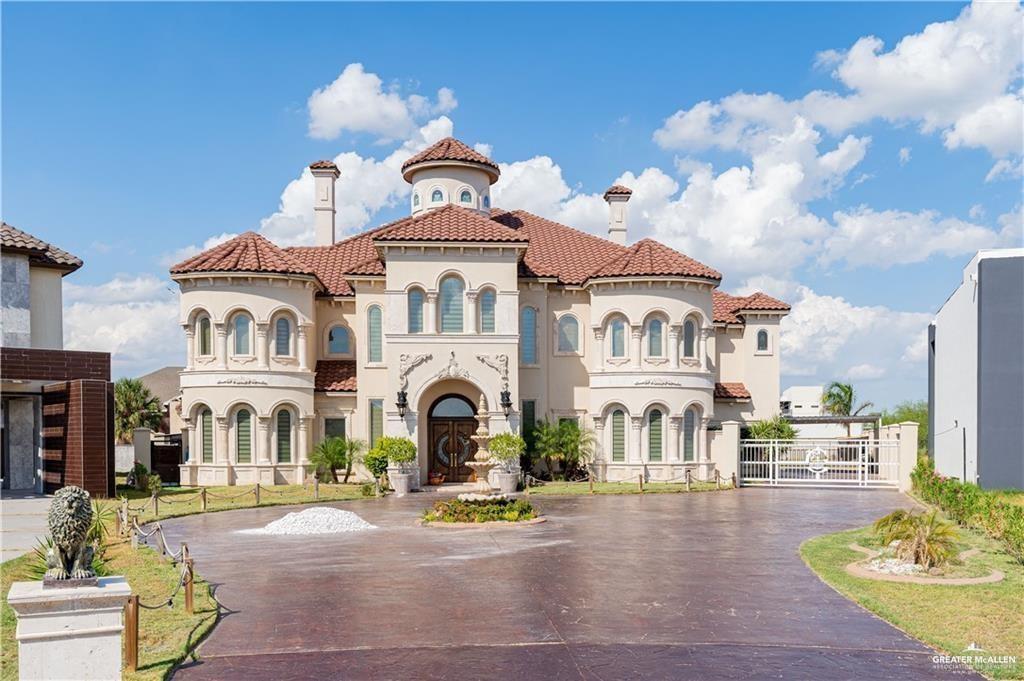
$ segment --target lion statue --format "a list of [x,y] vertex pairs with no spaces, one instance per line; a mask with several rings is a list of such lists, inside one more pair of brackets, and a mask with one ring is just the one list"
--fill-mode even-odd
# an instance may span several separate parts
[[89,492],[75,486],[69,486],[59,489],[55,494],[48,513],[48,525],[54,546],[47,550],[45,578],[54,580],[83,579],[95,577],[92,567],[94,550],[86,541],[93,514]]

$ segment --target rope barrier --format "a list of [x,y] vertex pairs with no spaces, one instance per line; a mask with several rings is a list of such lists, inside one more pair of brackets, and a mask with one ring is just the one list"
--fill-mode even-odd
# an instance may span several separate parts
[[187,504],[192,502],[201,498],[201,493],[198,493],[187,499],[183,499],[179,498],[175,499],[172,497],[176,495],[162,496],[160,498],[160,503],[177,504]]
[[234,495],[218,495],[207,491],[207,497],[209,498],[225,500],[231,500],[239,498],[246,496],[250,494],[255,494],[255,489],[249,489],[244,492]]
[[161,603],[153,605],[146,604],[139,601],[138,604],[141,608],[152,610],[158,609],[164,607],[171,607],[173,603],[173,598],[179,593],[186,582],[186,579],[190,571],[188,565],[183,565],[180,575],[178,584],[174,591]]

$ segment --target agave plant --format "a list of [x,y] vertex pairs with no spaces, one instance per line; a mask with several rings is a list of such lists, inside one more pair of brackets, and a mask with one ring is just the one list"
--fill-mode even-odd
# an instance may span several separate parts
[[99,552],[105,544],[115,515],[115,510],[113,506],[105,504],[101,504],[97,501],[93,499],[92,504],[93,513],[90,526],[86,537],[87,541],[94,545]]
[[927,514],[898,510],[878,520],[874,525],[874,530],[884,545],[889,545],[893,542],[897,542],[895,553],[898,558],[921,566],[926,569],[943,565],[954,555],[955,545],[958,535],[953,525],[942,520],[934,510]]

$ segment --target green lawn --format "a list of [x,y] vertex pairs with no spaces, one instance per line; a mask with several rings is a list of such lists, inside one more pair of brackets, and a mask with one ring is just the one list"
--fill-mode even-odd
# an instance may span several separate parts
[[983,656],[1011,655],[1017,658],[1016,665],[979,666],[979,671],[995,679],[1024,679],[1024,567],[1003,552],[999,543],[973,530],[960,528],[961,549],[980,548],[983,554],[969,561],[985,568],[994,568],[1006,573],[1006,579],[999,583],[964,586],[924,585],[875,581],[851,576],[844,570],[847,564],[864,557],[847,546],[852,542],[871,547],[873,536],[869,527],[812,538],[801,546],[801,557],[821,579],[841,593],[916,638],[946,654],[959,655],[972,643],[984,650]]
[[[124,675],[129,680],[153,680],[166,678],[173,666],[184,659],[214,625],[217,618],[217,607],[210,593],[209,586],[199,575],[203,566],[196,565],[197,576],[194,589],[194,615],[187,615],[184,606],[184,589],[175,597],[172,608],[141,609],[139,628],[139,667],[137,672]],[[164,601],[179,583],[180,569],[148,547],[133,550],[128,542],[117,541],[106,548],[106,570],[109,574],[125,576],[133,592],[139,595],[141,603],[149,605]],[[11,583],[28,579],[28,568],[35,557],[29,554],[0,564],[0,586],[2,594],[2,628],[0,632],[0,677],[3,681],[12,681],[18,678],[18,652],[15,637],[16,616],[5,600]]]
[[[582,495],[589,494],[589,486],[587,482],[565,482],[555,481],[530,486],[529,493],[533,495]],[[594,482],[593,489],[595,494],[640,494],[639,485],[635,482]],[[649,482],[644,484],[643,493],[686,493],[686,486],[682,483],[663,483]],[[697,492],[706,491],[713,491],[717,489],[715,483],[695,482],[690,485],[691,491]],[[733,485],[729,481],[723,480],[721,490],[731,489]]]

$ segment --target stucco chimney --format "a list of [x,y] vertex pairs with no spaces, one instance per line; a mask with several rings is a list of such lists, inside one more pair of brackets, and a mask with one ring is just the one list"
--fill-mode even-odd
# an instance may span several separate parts
[[624,245],[627,243],[627,204],[633,191],[628,188],[620,185],[613,185],[607,189],[604,195],[604,200],[609,204],[609,218],[608,239],[616,243]]
[[338,168],[332,161],[322,160],[313,163],[309,166],[315,182],[314,209],[315,236],[317,246],[329,246],[335,243],[335,182],[340,175]]

